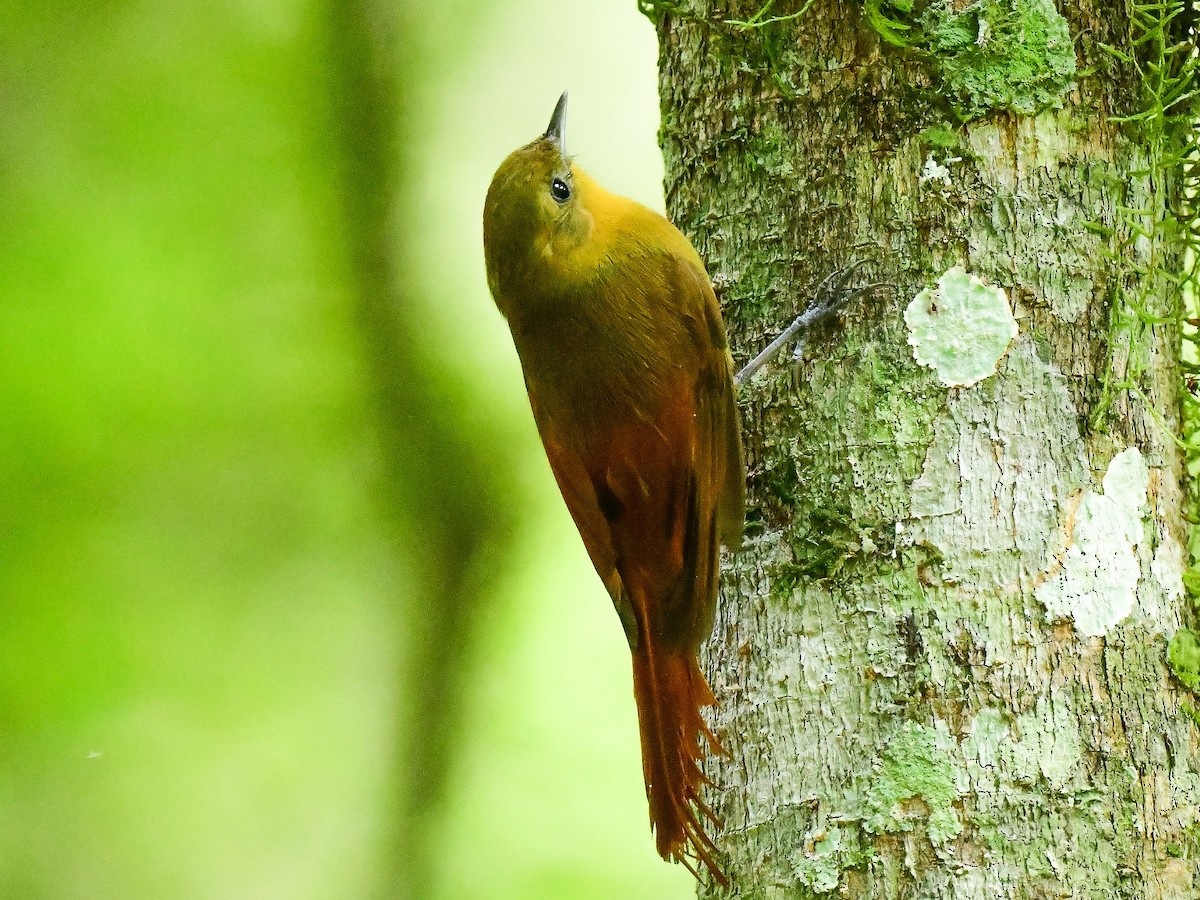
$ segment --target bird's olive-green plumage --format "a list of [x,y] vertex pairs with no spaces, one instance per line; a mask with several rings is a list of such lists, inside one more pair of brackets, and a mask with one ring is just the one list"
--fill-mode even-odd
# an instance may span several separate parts
[[685,237],[665,218],[635,202],[604,190],[565,155],[565,93],[544,136],[510,154],[495,174],[484,207],[484,244],[489,286],[513,333],[533,411],[553,472],[595,566],[614,601],[632,651],[647,791],[660,854],[677,860],[696,857],[722,878],[700,818],[700,735],[719,748],[698,711],[713,698],[696,662],[698,646],[710,632],[716,599],[718,545],[737,546],[742,529],[744,472],[729,353],[719,309],[702,261]]

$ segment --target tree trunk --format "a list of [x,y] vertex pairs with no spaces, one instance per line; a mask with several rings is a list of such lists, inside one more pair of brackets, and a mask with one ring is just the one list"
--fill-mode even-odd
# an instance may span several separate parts
[[1186,556],[1178,424],[1181,241],[1173,219],[1180,191],[1171,154],[1180,130],[1162,111],[1176,85],[1164,78],[1184,60],[1158,12],[1091,0],[1056,6],[1048,0],[906,3],[642,2],[660,30],[662,126],[669,212],[710,263],[738,355],[745,360],[803,307],[820,277],[854,259],[866,260],[863,278],[891,283],[811,339],[802,363],[777,363],[741,389],[750,483],[747,548],[725,562],[722,603],[706,666],[721,704],[713,719],[729,756],[709,762],[732,890],[704,884],[702,896],[926,898],[1195,898],[1200,755],[1185,692],[1171,676],[1166,649],[1183,616]]

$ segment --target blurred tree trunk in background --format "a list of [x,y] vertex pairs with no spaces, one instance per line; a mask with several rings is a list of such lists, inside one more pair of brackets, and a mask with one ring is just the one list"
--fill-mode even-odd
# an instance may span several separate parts
[[441,809],[475,636],[472,624],[480,620],[491,590],[501,541],[511,532],[510,504],[498,494],[496,477],[504,468],[485,455],[488,442],[456,419],[456,405],[447,402],[444,378],[422,314],[427,308],[412,288],[415,262],[404,240],[420,231],[409,220],[417,206],[406,155],[417,133],[410,103],[415,76],[413,10],[405,4],[353,0],[327,6],[333,126],[336,134],[345,245],[350,280],[357,293],[356,317],[374,397],[384,467],[382,504],[393,522],[398,566],[405,583],[396,598],[411,597],[399,620],[402,627],[394,813],[381,896],[422,898],[431,892],[432,839]]
[[[852,306],[844,324],[815,336],[801,365],[778,363],[741,390],[751,480],[747,547],[725,567],[723,601],[707,663],[720,702],[715,727],[730,755],[715,762],[713,798],[736,897],[1195,898],[1200,757],[1188,700],[1168,668],[1167,644],[1186,615],[1183,469],[1179,450],[1180,182],[1179,72],[1191,52],[1161,6],[1039,0],[912,3],[643,1],[659,32],[668,210],[709,262],[740,358],[747,358],[806,304],[811,284],[856,257],[867,261],[865,277],[894,283],[895,292]],[[1006,292],[1020,327],[1005,356],[973,344],[964,332],[1004,306],[988,284]],[[951,371],[963,358],[984,364],[978,383]],[[938,367],[919,366],[911,343]]]

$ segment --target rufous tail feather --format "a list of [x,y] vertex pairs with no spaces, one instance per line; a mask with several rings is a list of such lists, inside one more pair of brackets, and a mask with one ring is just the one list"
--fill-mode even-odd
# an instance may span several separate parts
[[722,886],[729,882],[714,860],[717,848],[705,830],[704,818],[721,828],[721,823],[699,795],[703,784],[711,783],[699,766],[704,754],[700,742],[701,734],[713,752],[725,753],[699,713],[701,707],[716,704],[710,688],[699,668],[695,655],[679,651],[665,651],[643,642],[633,654],[634,689],[639,719],[644,777],[657,850],[662,858],[681,862],[696,875],[689,856],[704,864]]

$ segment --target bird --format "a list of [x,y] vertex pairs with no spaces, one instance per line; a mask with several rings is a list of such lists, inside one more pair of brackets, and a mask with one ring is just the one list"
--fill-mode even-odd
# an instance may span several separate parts
[[729,882],[717,861],[720,851],[707,830],[722,825],[702,797],[704,752],[725,752],[700,711],[717,701],[699,665],[699,648],[711,635],[717,603],[720,549],[738,550],[743,534],[746,478],[732,357],[719,304],[702,259],[690,242],[668,219],[638,202],[605,190],[567,155],[565,137],[567,94],[562,93],[544,134],[509,154],[492,177],[483,209],[483,245],[489,289],[512,334],[535,423],[554,477],[591,560],[616,609],[631,652],[644,780],[655,847],[662,859],[682,863],[698,878],[702,864],[721,885]]

